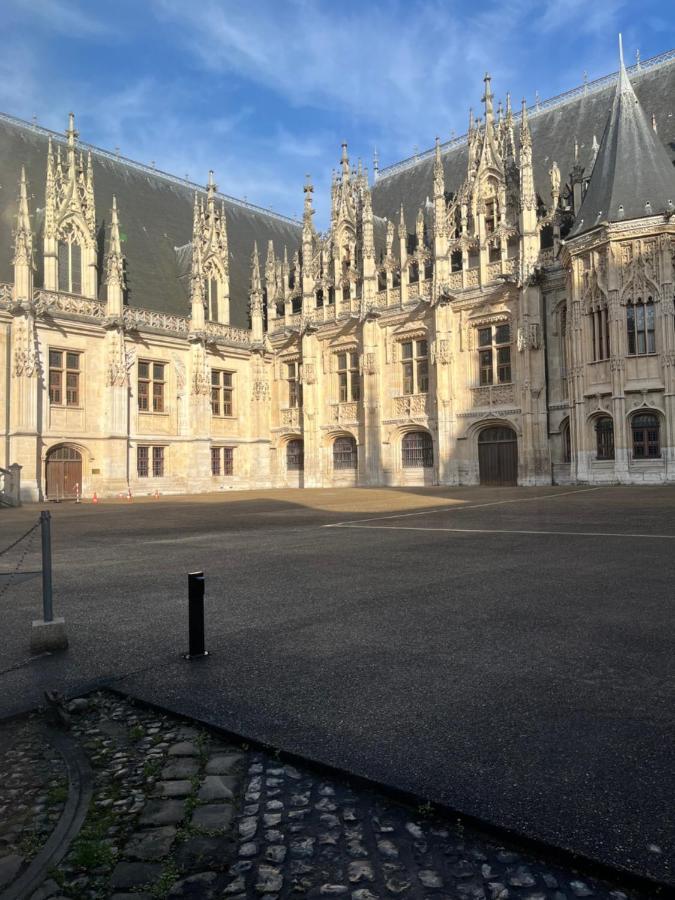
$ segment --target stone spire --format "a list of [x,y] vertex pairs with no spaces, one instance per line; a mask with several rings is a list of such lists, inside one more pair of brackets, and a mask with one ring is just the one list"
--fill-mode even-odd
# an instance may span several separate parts
[[105,280],[107,292],[108,316],[122,316],[123,308],[123,293],[125,285],[124,270],[124,258],[122,252],[116,197],[113,195],[109,246],[106,262]]
[[29,213],[27,189],[25,170],[22,165],[19,187],[19,197],[17,223],[14,238],[14,255],[13,259],[14,271],[15,297],[17,301],[28,301],[32,299],[34,265],[33,246],[33,239]]
[[195,191],[194,199],[191,280],[191,330],[199,332],[203,331],[205,327],[204,288],[204,280],[201,229],[202,208],[199,198]]
[[520,138],[520,163],[521,183],[520,187],[521,201],[521,208],[525,210],[536,211],[536,195],[535,191],[532,164],[532,141],[529,124],[526,102],[523,98],[522,107]]
[[253,345],[259,345],[263,343],[263,299],[258,249],[256,240],[251,259],[251,270],[249,296],[249,308],[251,320],[252,338]]
[[577,236],[604,222],[616,222],[672,212],[675,208],[675,172],[664,147],[655,134],[635,94],[624,65],[622,42],[619,35],[620,67],[614,98],[588,187],[570,237]]

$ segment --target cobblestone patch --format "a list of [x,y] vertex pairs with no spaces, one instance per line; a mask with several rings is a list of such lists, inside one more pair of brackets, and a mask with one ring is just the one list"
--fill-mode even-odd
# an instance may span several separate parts
[[[327,777],[309,767],[289,765],[272,754],[233,745],[210,731],[102,692],[72,704],[72,732],[89,755],[95,777],[94,798],[84,825],[61,864],[55,867],[31,900],[157,900],[161,898],[205,900],[212,898],[279,900],[296,897],[371,900],[401,897],[419,900],[636,900],[639,895],[625,892],[501,844],[456,821],[434,815],[429,807],[413,809],[346,779]],[[0,727],[3,739],[14,728],[12,749],[2,752],[10,776],[0,783],[2,803],[23,808],[0,833],[0,874],[8,884],[26,864],[35,833],[46,839],[62,808],[48,803],[49,790],[66,799],[60,762],[46,747],[37,719]]]
[[50,835],[63,810],[68,792],[65,764],[59,754],[46,743],[41,717],[31,716],[25,719],[4,723],[0,729],[0,893],[32,860]]

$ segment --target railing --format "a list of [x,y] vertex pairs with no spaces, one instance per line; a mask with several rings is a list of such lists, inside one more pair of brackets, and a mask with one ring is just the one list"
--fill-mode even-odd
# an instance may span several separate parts
[[190,318],[181,316],[132,307],[124,307],[123,316],[124,325],[129,329],[138,330],[149,327],[172,332],[184,335],[188,334],[190,326]]
[[488,408],[513,404],[515,400],[515,392],[513,384],[504,384],[500,385],[490,385],[471,388],[473,400],[472,404],[474,408]]
[[61,313],[79,315],[101,320],[107,316],[107,305],[97,300],[67,293],[50,291],[43,289],[36,289],[33,295],[37,309],[43,311],[51,313]]
[[394,398],[394,413],[396,417],[407,417],[425,415],[427,412],[428,394],[414,394],[401,396]]
[[344,402],[340,403],[332,404],[331,411],[331,418],[333,422],[338,424],[343,423],[354,423],[358,422],[358,402]]
[[[201,185],[195,183],[186,178],[182,178],[133,160],[82,141],[77,141],[78,150],[89,151],[97,155],[138,171],[184,187],[194,191],[205,193],[205,188]],[[271,210],[231,196],[216,191],[215,197],[254,212],[261,213],[300,228],[301,223],[297,220]],[[63,133],[53,131],[35,123],[29,123],[23,120],[4,113],[0,113],[0,120],[51,138],[53,142],[66,146],[67,141]]]
[[251,341],[251,333],[247,330],[235,327],[227,324],[214,322],[207,322],[205,329],[206,335],[211,338],[241,345],[250,345]]
[[[595,93],[615,83],[618,77],[618,71],[586,83],[544,101],[540,101],[528,108],[528,118],[532,119],[549,109],[561,106],[573,100],[580,95]],[[378,170],[378,181],[413,167],[423,160],[433,158],[435,154],[435,147]],[[675,59],[675,48],[657,56],[650,58],[626,69],[631,76],[639,75],[643,71],[650,70]],[[441,144],[441,151],[444,153],[451,149],[465,145],[468,140],[468,134],[464,134]],[[521,112],[513,114],[514,121],[520,121]]]
[[282,427],[283,426],[299,428],[301,421],[301,412],[300,408],[295,407],[291,408],[282,409],[280,417]]

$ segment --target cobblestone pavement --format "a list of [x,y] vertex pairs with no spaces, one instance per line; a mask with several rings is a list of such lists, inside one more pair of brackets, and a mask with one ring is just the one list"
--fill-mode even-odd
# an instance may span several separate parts
[[36,716],[24,720],[7,722],[0,733],[0,892],[32,860],[51,833],[63,810],[67,794],[67,777],[64,761],[52,747],[45,743],[42,726]]
[[[94,795],[86,820],[61,863],[52,867],[31,900],[96,900],[150,900],[154,898],[231,898],[342,897],[352,900],[399,897],[432,900],[632,900],[638,896],[538,859],[424,808],[412,809],[362,785],[284,761],[278,756],[226,741],[210,731],[104,693],[71,702],[72,734],[87,751],[94,774]],[[22,725],[0,723],[0,747],[15,742],[2,756],[6,763],[0,796],[3,805],[2,858],[20,857],[4,881],[8,882],[26,866],[35,836],[51,829],[62,807],[49,801],[50,791],[62,804],[65,794],[61,764],[45,745],[41,722],[35,716]],[[16,811],[5,819],[9,805]]]

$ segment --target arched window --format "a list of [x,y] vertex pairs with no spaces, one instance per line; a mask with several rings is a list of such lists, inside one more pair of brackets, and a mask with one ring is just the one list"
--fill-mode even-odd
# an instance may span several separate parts
[[633,445],[633,459],[649,459],[660,458],[660,423],[657,415],[650,413],[634,415],[631,421]]
[[357,468],[357,446],[354,437],[338,437],[333,444],[333,468],[336,470],[348,470]]
[[606,304],[602,304],[591,310],[590,314],[593,361],[597,361],[608,359],[610,355],[610,338],[608,312]]
[[630,303],[626,306],[628,350],[629,355],[644,355],[656,353],[655,342],[655,321],[654,306],[651,296],[645,303],[639,297],[636,302]]
[[431,436],[426,432],[410,432],[404,435],[402,442],[402,466],[405,468],[418,468],[422,467],[427,468],[433,466],[433,446]]
[[295,439],[288,442],[286,449],[286,454],[287,470],[292,471],[301,471],[304,467],[304,448],[303,441],[299,439]]
[[59,291],[77,294],[82,293],[82,254],[80,245],[75,240],[72,232],[58,242],[58,285]]
[[570,426],[569,419],[566,419],[561,426],[562,450],[562,458],[564,463],[571,463],[571,447]]
[[605,416],[596,420],[595,428],[596,434],[597,460],[614,460],[614,444],[613,421],[610,417]]

